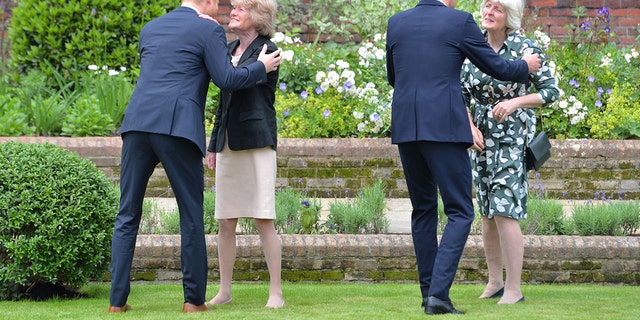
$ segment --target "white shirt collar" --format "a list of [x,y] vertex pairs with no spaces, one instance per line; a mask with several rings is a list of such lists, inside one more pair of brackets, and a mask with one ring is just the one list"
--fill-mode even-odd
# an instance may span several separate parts
[[192,9],[196,11],[197,14],[200,14],[199,10],[192,4],[187,2],[186,3],[182,3],[181,7],[187,7]]

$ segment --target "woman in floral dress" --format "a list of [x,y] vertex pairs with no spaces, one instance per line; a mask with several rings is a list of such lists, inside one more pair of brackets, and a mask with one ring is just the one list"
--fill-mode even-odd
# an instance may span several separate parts
[[[463,66],[461,76],[463,91],[468,102],[474,136],[481,134],[486,148],[482,151],[470,150],[476,199],[482,219],[482,234],[489,275],[488,283],[480,298],[501,298],[498,304],[511,304],[524,301],[520,285],[524,246],[519,221],[527,217],[527,205],[528,183],[525,162],[525,146],[534,136],[536,128],[535,108],[546,105],[558,99],[560,91],[545,58],[539,72],[530,74],[529,84],[500,81],[485,74],[467,60]],[[482,26],[491,47],[506,59],[518,60],[525,51],[542,52],[537,44],[519,33],[524,7],[523,0],[484,0],[481,6]],[[506,279],[503,281],[503,264],[506,270]]]

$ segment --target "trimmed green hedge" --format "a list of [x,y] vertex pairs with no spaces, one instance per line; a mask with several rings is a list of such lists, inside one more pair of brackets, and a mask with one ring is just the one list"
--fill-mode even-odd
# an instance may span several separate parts
[[41,284],[48,283],[76,289],[87,283],[90,279],[102,276],[108,267],[110,259],[112,230],[119,203],[118,188],[93,163],[72,152],[50,144],[23,144],[15,142],[0,144],[0,225],[0,300],[10,300],[32,297],[31,290]]
[[[175,8],[180,3],[172,0],[82,0],[78,1],[58,0],[21,0],[13,12],[9,33],[11,40],[11,62],[19,73],[25,74],[34,69],[42,70],[49,76],[59,73],[72,80],[77,70],[86,70],[89,65],[134,68],[139,66],[138,36],[143,24]],[[49,61],[56,71],[55,73],[44,61]]]

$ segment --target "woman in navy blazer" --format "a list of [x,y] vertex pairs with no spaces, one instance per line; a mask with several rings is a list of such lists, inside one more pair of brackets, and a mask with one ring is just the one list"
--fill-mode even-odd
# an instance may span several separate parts
[[[284,306],[281,285],[281,244],[275,228],[275,185],[277,162],[276,155],[277,139],[276,114],[274,106],[278,72],[268,73],[267,81],[257,86],[236,91],[220,90],[220,100],[208,149],[207,159],[209,168],[216,169],[216,200],[215,216],[219,223],[218,251],[220,270],[220,287],[216,296],[210,300],[210,305],[231,303],[231,287],[233,268],[236,256],[236,229],[238,218],[252,218],[259,232],[270,277],[269,296],[265,308],[279,308]],[[238,39],[229,44],[229,52],[235,65],[240,68],[253,63],[257,58],[263,45],[268,44],[268,52],[278,49],[270,39],[274,33],[274,22],[277,16],[277,0],[231,0],[233,8],[230,14],[229,28],[237,34]]]
[[[499,79],[528,82],[528,71],[537,71],[541,65],[538,55],[528,55],[522,58],[526,61],[505,61],[490,48],[470,13],[452,9],[456,6],[456,0],[422,0],[415,8],[396,14],[389,19],[387,34],[387,63],[388,81],[394,87],[391,132],[392,143],[397,144],[412,205],[412,235],[416,256],[423,303],[426,314],[463,313],[453,307],[449,293],[474,217],[472,198],[471,167],[467,148],[483,149],[481,136],[472,134],[471,124],[459,82],[461,67],[466,57],[483,71]],[[440,193],[448,220],[439,245],[437,235],[438,212],[437,208]]]

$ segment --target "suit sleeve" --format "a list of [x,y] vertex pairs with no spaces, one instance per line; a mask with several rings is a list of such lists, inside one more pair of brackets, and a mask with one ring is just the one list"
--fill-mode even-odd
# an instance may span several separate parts
[[206,39],[204,54],[205,64],[208,71],[214,84],[223,90],[233,91],[254,86],[267,80],[267,76],[264,64],[258,61],[241,68],[234,68],[231,62],[226,43],[226,35],[222,26],[216,25],[212,35]]
[[464,40],[460,44],[460,48],[468,59],[483,72],[497,79],[505,81],[513,81],[528,84],[529,80],[528,71],[528,66],[525,60],[508,61],[504,59],[491,48],[488,44],[471,15],[469,15],[465,23],[464,32]]

